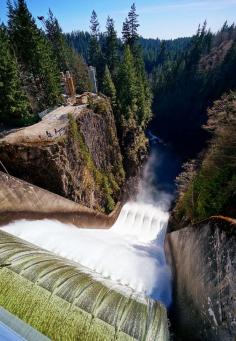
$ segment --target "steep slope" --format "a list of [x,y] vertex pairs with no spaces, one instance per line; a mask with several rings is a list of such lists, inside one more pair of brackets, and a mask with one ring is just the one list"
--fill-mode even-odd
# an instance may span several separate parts
[[212,137],[209,142],[207,150],[196,160],[187,163],[184,167],[183,173],[178,177],[177,181],[179,193],[172,215],[171,224],[171,229],[178,229],[182,226],[186,226],[188,222],[197,222],[212,215],[227,215],[236,218],[236,194],[235,190],[236,186],[236,180],[235,176],[236,170],[236,143],[235,139],[236,119],[236,93],[232,92],[222,97],[221,100],[215,102],[212,108],[208,112],[208,122],[205,128],[210,132]]
[[[223,38],[220,43],[214,43],[217,37],[211,35],[204,25],[192,39],[189,49],[185,51],[172,61],[164,60],[163,65],[158,70],[154,84],[154,93],[153,106],[154,118],[151,124],[151,128],[154,134],[173,145],[176,150],[186,159],[195,157],[204,147],[209,135],[200,127],[207,122],[207,109],[218,99],[225,93],[236,88],[235,68],[236,62],[236,43],[235,36]],[[235,27],[234,31],[236,35]]]

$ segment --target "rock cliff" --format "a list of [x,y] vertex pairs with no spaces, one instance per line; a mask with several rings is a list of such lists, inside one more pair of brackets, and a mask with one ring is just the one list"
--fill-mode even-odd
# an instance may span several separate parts
[[108,100],[104,97],[91,96],[90,101],[97,101],[96,111],[85,105],[61,107],[47,115],[38,123],[32,126],[14,131],[11,131],[0,139],[0,160],[10,174],[43,188],[91,208],[101,211],[110,212],[114,207],[120,194],[120,189],[124,181],[124,173],[113,114]]

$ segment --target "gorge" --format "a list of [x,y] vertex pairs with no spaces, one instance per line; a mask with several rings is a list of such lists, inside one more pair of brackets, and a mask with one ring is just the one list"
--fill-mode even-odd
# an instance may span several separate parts
[[[205,17],[233,18],[228,8],[236,9],[235,1],[189,1],[185,0],[149,1],[139,0],[141,21],[149,28],[149,36],[158,35],[162,30],[154,32],[154,24],[162,22],[164,11],[168,12],[163,26],[175,38],[174,25],[178,23],[178,30],[189,19],[185,35],[176,39],[143,38],[139,33],[140,22],[135,2],[131,5],[120,31],[120,15],[124,13],[123,2],[94,1],[99,12],[91,8],[90,31],[81,31],[88,8],[93,2],[57,2],[55,8],[64,28],[65,21],[79,23],[79,29],[65,33],[50,8],[46,14],[44,5],[49,6],[49,0],[38,3],[30,0],[4,0],[8,15],[0,25],[0,341],[234,341],[236,336],[236,63],[236,25],[227,21],[217,31],[214,26],[208,27]],[[194,17],[201,23],[193,36],[190,28]],[[116,21],[109,15],[105,24],[104,15],[106,11],[114,14]],[[103,15],[101,27],[98,13]]]
[[[175,171],[165,175],[162,183],[156,184],[173,154],[168,147],[153,144],[153,153],[144,169],[143,176],[135,202],[124,205],[118,218],[105,224],[105,217],[94,216],[92,212],[83,211],[83,206],[77,208],[78,219],[73,221],[76,212],[75,207],[68,202],[47,192],[2,173],[1,209],[2,231],[0,253],[1,264],[6,264],[1,273],[1,283],[11,280],[12,272],[18,274],[37,287],[53,291],[53,298],[58,296],[67,301],[69,292],[72,297],[76,297],[80,308],[84,296],[83,309],[95,319],[96,340],[103,340],[111,334],[103,329],[98,321],[109,321],[100,313],[114,306],[108,295],[113,290],[127,297],[133,297],[136,308],[141,314],[140,302],[150,302],[149,312],[153,303],[159,301],[167,307],[171,321],[171,337],[196,340],[206,338],[212,340],[220,339],[233,340],[234,330],[234,317],[233,313],[235,289],[234,283],[235,235],[235,221],[218,217],[202,223],[198,226],[191,226],[176,232],[169,232],[165,237],[168,220],[168,212],[173,194],[171,183],[179,169],[178,163],[175,163]],[[166,340],[168,336],[165,309],[160,316],[159,306],[152,308],[159,322],[145,313],[136,326],[132,325],[136,319],[133,312],[122,313],[117,306],[117,313],[128,326],[116,327],[118,339],[124,340],[125,336],[120,332],[135,333],[135,340]],[[35,328],[50,337],[56,337],[56,321],[63,312],[50,311],[55,320],[51,320],[50,332],[45,330],[38,314],[37,305],[30,308],[35,320],[29,320],[24,311],[17,309],[15,295],[20,295],[22,290],[18,277],[13,277],[19,287],[6,286],[0,297],[1,305],[26,321]],[[88,279],[80,284],[81,280],[68,268],[69,264],[80,269],[81,274],[92,276],[92,281]],[[83,340],[91,340],[93,331],[88,324],[81,336]],[[14,216],[17,210],[27,219],[14,222]],[[149,335],[143,324],[147,317],[149,322]],[[64,219],[55,213],[50,221],[52,212],[59,212],[57,205],[61,205],[60,212]],[[93,296],[97,295],[94,307],[88,305]],[[78,322],[76,317],[76,324],[71,324],[68,332],[72,333]],[[29,196],[42,199],[27,202]],[[55,262],[55,256],[62,263],[59,268]],[[25,293],[26,297],[35,293],[31,289]],[[157,162],[157,157],[162,154],[162,162]],[[21,201],[21,206],[17,203],[18,197]],[[4,215],[9,223],[4,223]],[[44,204],[45,199],[48,203],[47,208]],[[10,245],[18,245],[16,249]],[[115,318],[114,312],[109,314]],[[96,231],[97,223],[100,229]],[[102,329],[102,334],[96,334]]]
[[[182,160],[176,153],[175,149],[159,140],[150,132],[151,153],[142,171],[142,177],[136,185],[137,192],[130,197],[130,202],[115,210],[112,215],[107,216],[1,172],[0,210],[1,214],[1,231],[10,233],[8,244],[20,243],[20,248],[9,250],[11,257],[4,258],[6,243],[3,238],[1,264],[6,265],[1,282],[5,283],[18,273],[21,277],[13,277],[16,282],[25,277],[29,286],[33,282],[41,293],[41,285],[48,290],[48,286],[39,280],[46,272],[45,283],[53,276],[52,283],[63,283],[61,298],[67,302],[68,298],[65,294],[70,290],[73,297],[84,290],[81,286],[87,287],[87,283],[103,283],[105,287],[85,292],[83,310],[99,319],[100,303],[96,303],[93,309],[86,305],[96,294],[99,302],[108,299],[107,292],[114,289],[126,297],[132,296],[135,304],[146,302],[144,306],[149,310],[154,302],[159,302],[150,316],[146,314],[139,321],[139,327],[134,327],[135,319],[133,314],[125,313],[117,306],[121,319],[130,323],[130,329],[115,326],[115,330],[124,331],[128,334],[136,329],[136,340],[152,340],[152,336],[147,336],[143,323],[150,323],[149,330],[153,330],[156,339],[165,340],[170,332],[172,338],[199,340],[206,338],[213,340],[225,338],[233,341],[234,331],[234,303],[235,291],[234,282],[235,266],[234,261],[235,221],[217,217],[195,226],[189,223],[172,221],[176,218],[172,209],[170,223],[168,224],[169,214],[175,194],[174,180],[181,170]],[[21,285],[10,291],[3,291],[0,300],[2,306],[44,334],[53,338],[57,337],[55,321],[51,325],[50,333],[45,330],[38,317],[34,321],[28,320],[25,311],[17,310],[13,302],[22,290]],[[15,135],[8,134],[7,143],[11,142],[11,155],[17,155],[11,163],[11,172],[18,172],[24,164],[35,162],[31,155],[32,142],[12,140]],[[48,257],[59,257],[60,261],[65,262],[60,272],[44,260],[39,253],[37,261],[33,253],[37,246]],[[84,274],[88,273],[93,279],[80,283],[75,274],[67,268],[70,262]],[[91,340],[93,331],[88,325],[80,338]],[[34,268],[34,277],[28,277],[27,268],[42,263],[42,268]],[[20,251],[22,247],[28,247],[26,242],[32,243],[30,252],[26,259],[22,258],[26,251]],[[102,331],[101,337],[96,334],[96,341],[112,334]],[[14,259],[22,259],[20,271],[14,264]],[[55,319],[61,318],[62,310],[58,314],[53,309],[52,313]],[[50,287],[55,298],[61,290]],[[75,316],[75,324],[71,325],[71,334],[79,321]],[[51,146],[52,140],[41,142],[43,148],[47,147],[45,142]],[[39,315],[38,309],[31,307],[32,314]],[[33,293],[30,288],[25,297],[29,299]],[[177,232],[172,231],[182,224],[184,228]],[[167,310],[171,328],[167,328]],[[52,170],[48,169],[43,176],[47,177]],[[16,160],[27,154],[20,163]],[[41,148],[40,144],[35,144],[33,148]],[[4,151],[9,156],[9,146]],[[154,313],[159,322],[153,320]],[[155,330],[153,323],[160,327]],[[211,282],[216,286],[213,291]],[[4,297],[13,297],[4,301]],[[96,333],[101,328],[95,327]],[[20,141],[21,147],[16,146]]]

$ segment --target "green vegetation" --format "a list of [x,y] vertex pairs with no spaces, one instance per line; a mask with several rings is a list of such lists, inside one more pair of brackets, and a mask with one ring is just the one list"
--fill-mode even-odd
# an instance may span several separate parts
[[104,74],[102,88],[103,86],[103,93],[108,97],[111,99],[112,106],[115,107],[116,105],[116,89],[112,79],[111,74],[107,65],[106,65]]
[[26,96],[20,77],[20,71],[13,50],[12,50],[8,34],[6,29],[4,26],[0,26],[0,48],[1,52],[0,57],[0,121],[5,123],[14,124],[26,124],[32,122],[32,114],[30,108],[29,102]]
[[32,97],[37,97],[38,99],[37,103],[40,109],[42,109],[59,103],[61,99],[60,96],[60,88],[59,71],[54,62],[52,50],[49,42],[46,38],[42,31],[37,28],[35,21],[30,13],[24,0],[19,0],[13,5],[9,2],[9,15],[8,28],[11,41],[14,47],[15,52],[24,73],[23,80]]
[[[152,131],[162,139],[173,144],[186,158],[192,158],[201,150],[207,137],[201,126],[207,122],[207,109],[213,102],[231,89],[235,89],[236,85],[235,77],[236,71],[236,28],[234,24],[230,25],[226,22],[215,35],[208,29],[206,23],[198,29],[195,35],[190,38],[181,38],[173,40],[145,39],[136,35],[136,44],[142,47],[141,54],[150,83],[153,95],[152,111],[154,115],[151,125]],[[123,28],[123,42],[132,46],[132,38],[130,34],[132,23],[138,24],[134,9],[132,8]],[[85,50],[86,42],[89,38],[89,33],[75,32],[71,37],[71,41],[82,54]],[[118,73],[124,53],[124,44],[118,39],[116,45],[116,52],[119,62],[116,67]],[[99,34],[99,39],[106,61],[107,57],[106,51],[107,32]],[[117,92],[119,87],[116,79],[116,71],[114,75],[108,64]],[[150,97],[140,91],[140,99]],[[130,47],[134,58],[137,55]],[[138,26],[133,26],[135,34]],[[148,103],[142,101],[148,109]],[[124,128],[118,126],[118,132]],[[122,117],[118,111],[117,118]],[[139,83],[138,89],[142,89]],[[122,136],[120,138],[122,145]]]
[[204,155],[200,160],[190,163],[185,166],[185,171],[178,177],[179,198],[175,209],[175,213],[179,220],[183,218],[195,222],[213,215],[227,214],[236,217],[234,209],[236,202],[236,139],[235,135],[236,123],[236,92],[230,94],[215,102],[213,107],[208,113],[208,122],[205,128],[213,135],[208,148]]
[[118,65],[119,61],[119,53],[118,49],[119,45],[117,35],[117,33],[115,29],[115,25],[114,20],[110,17],[108,16],[106,25],[105,40],[105,45],[104,50],[106,58],[106,62],[108,67],[108,71],[109,69],[113,78],[114,78],[117,72]]
[[[106,213],[110,213],[114,209],[115,205],[115,201],[113,198],[113,194],[119,193],[120,188],[118,184],[115,179],[114,175],[110,172],[107,176],[102,170],[97,169],[90,152],[85,142],[82,134],[80,131],[78,124],[71,114],[68,115],[69,123],[69,134],[73,141],[73,143],[78,143],[78,152],[77,159],[82,159],[84,168],[84,178],[83,180],[86,184],[87,188],[93,191],[102,192],[102,196]],[[103,211],[102,207],[98,208]]]
[[104,115],[106,115],[106,113],[111,111],[112,110],[110,102],[107,98],[100,96],[101,97],[96,97],[94,98],[90,97],[89,99],[89,103],[88,107],[92,110],[97,114]]
[[114,25],[113,19],[109,17],[107,20],[106,31],[102,36],[99,30],[99,23],[96,13],[93,11],[91,19],[91,29],[89,54],[91,63],[96,67],[97,72],[98,86],[100,90],[111,99],[112,107],[115,115],[117,128],[124,161],[125,169],[128,175],[135,174],[141,162],[142,157],[146,152],[147,145],[144,132],[152,115],[151,110],[151,94],[145,71],[144,63],[142,57],[142,51],[139,42],[138,29],[139,25],[135,5],[133,4],[123,27],[123,44],[118,40]]
[[54,16],[50,9],[48,17],[45,21],[46,31],[47,37],[51,44],[54,56],[57,62],[58,69],[63,72],[69,70],[73,76],[75,83],[77,93],[91,90],[91,86],[90,81],[88,75],[88,68],[82,57],[71,48],[68,44],[60,26],[57,19]]
[[95,11],[93,11],[92,14],[90,24],[91,34],[89,42],[89,63],[96,68],[96,75],[98,82],[98,90],[102,90],[101,86],[103,78],[105,63],[104,56],[102,52],[101,46],[99,41],[100,29],[98,20],[97,15]]
[[69,46],[57,20],[49,9],[49,18],[38,17],[44,24],[45,32],[37,27],[35,20],[32,16],[27,7],[25,0],[20,0],[14,1],[8,0],[8,23],[7,27],[0,25],[0,32],[1,55],[0,76],[1,97],[0,102],[0,117],[1,123],[11,125],[25,125],[33,123],[38,119],[36,114],[41,111],[50,107],[54,107],[62,103],[60,73],[69,70],[73,76],[75,83],[77,92],[89,91],[91,87],[88,75],[88,68],[82,57]]
[[181,51],[174,59],[169,54],[168,49],[163,49],[163,55],[152,73],[152,82],[154,98],[153,105],[153,110],[155,117],[154,121],[152,125],[154,132],[166,141],[173,143],[178,149],[188,157],[194,157],[202,148],[207,136],[202,129],[202,125],[206,123],[207,117],[207,108],[212,105],[214,101],[231,89],[235,89],[236,85],[236,71],[235,67],[236,63],[236,29],[234,25],[230,26],[226,23],[218,33],[214,35],[207,28],[207,23],[198,29],[196,34],[189,43],[188,49]]

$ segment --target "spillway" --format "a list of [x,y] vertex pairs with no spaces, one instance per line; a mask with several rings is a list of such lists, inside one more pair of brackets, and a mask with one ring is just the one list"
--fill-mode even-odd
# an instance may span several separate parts
[[168,219],[168,213],[157,207],[140,203],[128,203],[123,207],[115,224],[108,230],[79,229],[72,225],[68,225],[55,221],[48,220],[38,221],[18,221],[5,226],[0,232],[0,295],[0,305],[27,322],[35,328],[52,339],[73,340],[141,340],[145,341],[168,340],[168,332],[166,310],[164,305],[169,306],[171,299],[171,280],[170,271],[165,261],[163,247]]

